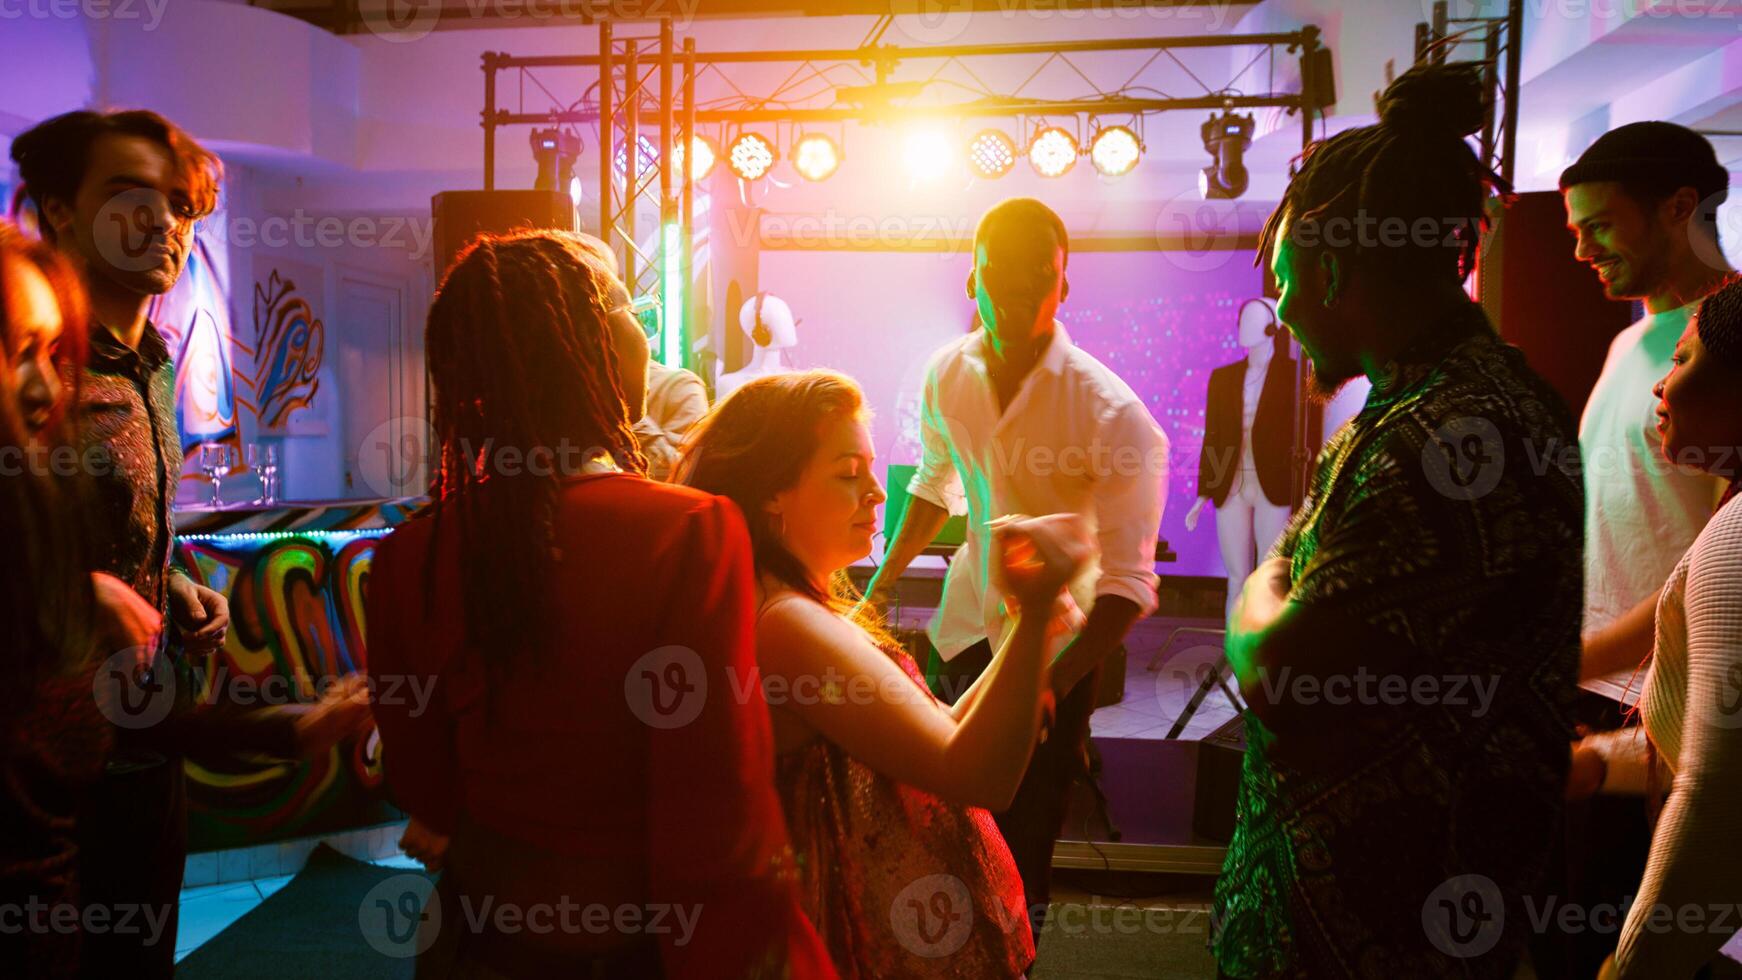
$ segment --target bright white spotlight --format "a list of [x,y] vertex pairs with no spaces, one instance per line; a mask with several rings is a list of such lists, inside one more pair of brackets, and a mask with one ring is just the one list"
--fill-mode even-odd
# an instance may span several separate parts
[[820,133],[813,133],[802,136],[792,150],[793,166],[804,178],[813,181],[821,181],[832,175],[838,168],[841,158],[840,150],[832,139]]
[[989,179],[1003,176],[1013,168],[1018,155],[1014,140],[1001,130],[987,129],[975,135],[969,144],[968,157],[970,165],[976,174]]
[[1051,178],[1062,176],[1074,166],[1079,152],[1076,140],[1069,132],[1057,127],[1047,127],[1036,134],[1028,149],[1028,156],[1032,167],[1039,176]]
[[1134,169],[1141,155],[1142,147],[1135,133],[1124,125],[1101,128],[1092,140],[1089,153],[1092,164],[1102,174],[1110,177],[1123,175]]
[[728,165],[733,172],[742,179],[752,181],[765,176],[772,167],[777,157],[776,149],[770,140],[754,132],[744,132],[732,141],[728,149]]
[[905,166],[910,176],[918,180],[933,180],[945,173],[951,165],[953,156],[951,140],[948,133],[940,128],[921,128],[909,131],[905,138],[903,154]]
[[[693,160],[690,167],[691,179],[698,182],[707,178],[716,164],[718,157],[717,147],[707,138],[700,135],[693,135],[691,142],[693,153]],[[677,153],[676,160],[681,170],[684,157],[683,149],[680,144]]]
[[[637,155],[637,180],[646,179],[658,166],[658,151],[653,141],[643,134],[638,134],[636,142],[639,151]],[[628,148],[626,142],[618,142],[614,159],[615,170],[619,178],[626,177],[628,170]]]

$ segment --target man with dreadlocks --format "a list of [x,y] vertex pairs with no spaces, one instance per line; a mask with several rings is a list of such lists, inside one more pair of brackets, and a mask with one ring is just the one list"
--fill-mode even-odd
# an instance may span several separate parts
[[[428,314],[426,342],[439,453],[430,513],[403,524],[377,550],[366,612],[371,670],[435,690],[433,704],[386,698],[376,707],[388,782],[419,828],[407,849],[443,868],[440,929],[421,953],[419,975],[766,978],[835,976],[826,951],[800,908],[796,869],[774,783],[771,726],[765,701],[738,693],[756,688],[751,547],[744,517],[728,499],[649,480],[631,426],[643,411],[648,346],[623,288],[593,244],[567,232],[531,231],[472,242],[451,267]],[[516,908],[528,929],[489,915],[476,922],[455,909]],[[595,921],[595,908],[614,910],[609,923]]]
[[1582,497],[1577,455],[1569,453],[1538,472],[1526,445],[1572,445],[1572,421],[1563,403],[1500,338],[1463,290],[1489,190],[1499,184],[1462,139],[1482,121],[1481,82],[1471,66],[1422,66],[1401,75],[1378,99],[1379,124],[1345,131],[1308,149],[1264,235],[1280,290],[1279,314],[1313,361],[1313,387],[1320,398],[1361,374],[1373,382],[1365,407],[1326,445],[1307,499],[1268,561],[1246,581],[1228,638],[1227,653],[1251,706],[1236,828],[1215,895],[1215,955],[1224,977],[1510,977],[1522,954],[1529,921],[1522,899],[1541,879],[1561,808],[1570,728],[1564,716],[1578,668]]

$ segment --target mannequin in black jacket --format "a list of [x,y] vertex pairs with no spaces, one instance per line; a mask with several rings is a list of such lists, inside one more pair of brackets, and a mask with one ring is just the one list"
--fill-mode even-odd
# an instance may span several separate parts
[[1208,385],[1205,438],[1199,466],[1198,499],[1184,519],[1187,530],[1194,531],[1205,503],[1215,505],[1217,534],[1229,584],[1226,614],[1230,615],[1243,584],[1280,535],[1289,517],[1289,460],[1295,420],[1295,360],[1290,351],[1290,336],[1282,327],[1269,300],[1255,297],[1242,304],[1238,319],[1239,341],[1249,351],[1246,359],[1213,370]]

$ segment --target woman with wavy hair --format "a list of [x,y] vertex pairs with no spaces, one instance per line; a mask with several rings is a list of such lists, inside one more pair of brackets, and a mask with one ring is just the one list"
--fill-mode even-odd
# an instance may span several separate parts
[[[828,977],[827,958],[799,908],[795,871],[774,788],[768,714],[760,699],[732,696],[753,671],[751,545],[738,510],[717,496],[648,481],[630,426],[641,413],[648,348],[622,285],[578,236],[550,230],[479,238],[463,251],[445,277],[428,316],[426,341],[437,452],[429,512],[397,529],[377,550],[367,602],[370,672],[409,679],[428,699],[382,698],[376,706],[388,783],[414,820],[405,849],[443,870],[441,925],[418,965],[427,976]],[[487,912],[475,923],[461,911],[511,908],[530,928],[514,928]],[[575,907],[612,911],[606,922],[559,913]]]
[[68,442],[66,406],[75,399],[63,376],[76,379],[84,357],[86,317],[83,292],[67,262],[46,245],[25,240],[10,224],[0,220],[0,556],[0,735],[0,907],[43,910],[40,918],[0,932],[0,961],[30,977],[69,977],[77,975],[79,933],[48,926],[79,905],[76,814],[85,790],[98,778],[109,750],[111,727],[92,691],[106,652],[148,648],[161,623],[156,610],[115,577],[91,574],[84,522],[79,520],[79,455]]
[[677,472],[678,482],[734,500],[746,516],[760,580],[755,643],[774,725],[777,783],[803,874],[805,905],[843,977],[1013,977],[1027,971],[1035,951],[1015,863],[988,810],[1006,808],[1017,789],[1040,730],[1047,685],[1045,647],[1056,601],[1094,547],[1080,519],[1066,515],[1013,520],[999,529],[991,561],[1017,626],[989,669],[952,708],[931,696],[913,659],[889,635],[849,585],[845,568],[869,554],[884,492],[872,471],[874,460],[863,396],[852,379],[824,370],[756,378],[719,405],[692,436]]

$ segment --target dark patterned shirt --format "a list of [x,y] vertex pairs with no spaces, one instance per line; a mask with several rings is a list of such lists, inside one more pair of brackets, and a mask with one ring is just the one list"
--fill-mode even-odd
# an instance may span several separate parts
[[1317,718],[1347,749],[1296,752],[1251,714],[1236,825],[1215,897],[1218,966],[1230,977],[1394,978],[1511,976],[1530,926],[1524,897],[1541,879],[1561,808],[1571,732],[1565,713],[1578,670],[1582,583],[1582,486],[1574,425],[1562,401],[1527,367],[1520,352],[1499,340],[1472,306],[1455,339],[1441,340],[1434,356],[1401,359],[1375,386],[1366,406],[1323,450],[1308,503],[1296,514],[1274,553],[1292,561],[1290,601],[1335,611],[1397,641],[1394,648],[1358,650],[1360,662],[1408,687],[1402,698],[1370,676],[1363,709],[1325,708]]
[[93,525],[98,569],[116,575],[161,610],[167,610],[166,579],[174,533],[172,508],[183,464],[175,413],[175,369],[167,347],[155,327],[147,323],[136,351],[126,346],[101,325],[93,325],[89,363],[81,379],[78,434],[82,457],[97,459],[92,486],[96,513]]

